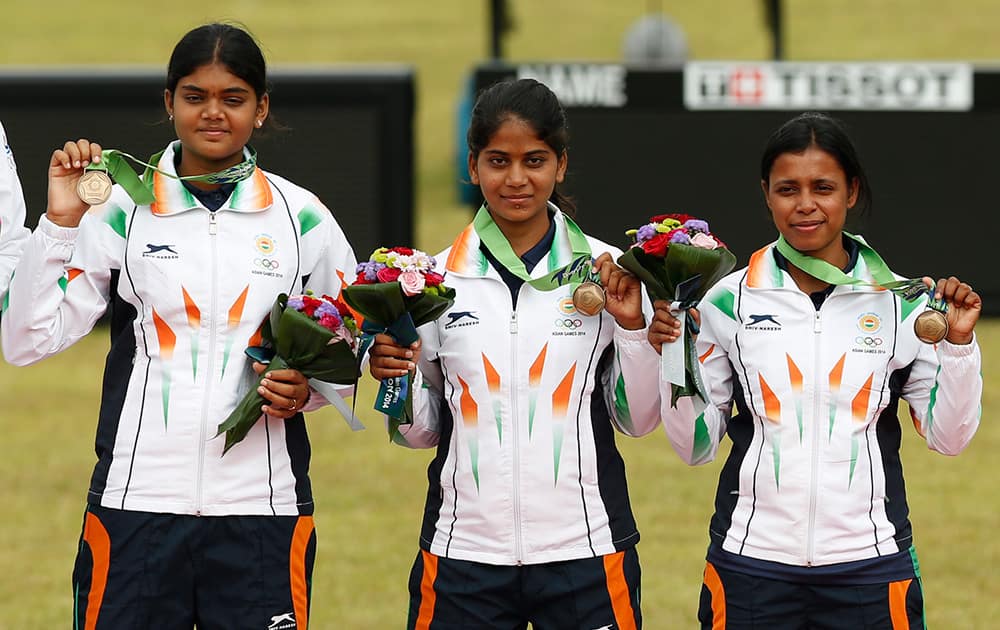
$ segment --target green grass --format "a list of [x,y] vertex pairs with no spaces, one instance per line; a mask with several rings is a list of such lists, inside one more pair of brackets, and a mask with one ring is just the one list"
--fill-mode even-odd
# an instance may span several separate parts
[[[399,62],[413,64],[417,73],[417,245],[433,252],[446,245],[471,216],[454,199],[454,107],[464,74],[487,54],[486,0],[349,2],[345,0],[174,2],[154,7],[146,3],[53,0],[43,5],[17,1],[5,7],[0,59],[6,64],[154,64],[163,68],[173,44],[185,30],[210,19],[235,18],[246,24],[261,40],[272,65]],[[0,630],[66,627],[71,607],[70,572],[78,538],[86,487],[94,460],[92,447],[106,339],[99,331],[70,350],[35,367],[19,369],[0,364],[0,384],[8,399],[3,418],[5,455],[0,470],[6,484],[6,509],[0,532]],[[355,435],[328,409],[310,416],[319,549],[314,581],[313,628],[401,628],[405,616],[407,575],[414,555],[431,452],[390,447],[372,414],[365,415],[369,430]],[[992,461],[1000,450],[1000,430],[992,419],[1000,401],[994,359],[1000,351],[1000,323],[983,323],[979,335],[987,356],[983,427],[968,451],[954,460],[931,454],[909,430],[903,447],[913,519],[924,576],[931,628],[991,628],[999,615],[997,568],[1000,561]],[[788,0],[786,55],[792,59],[1000,59],[1000,4],[992,0]],[[692,627],[718,463],[692,470],[680,463],[660,432],[640,440],[619,439],[629,468],[633,505],[642,530],[643,610],[651,630]],[[505,42],[509,58],[517,60],[559,59],[620,60],[622,35],[629,24],[654,3],[598,0],[512,0],[515,29]],[[758,0],[679,0],[661,3],[687,32],[693,57],[707,59],[763,59],[769,51]],[[368,382],[360,400],[371,400],[374,390]],[[45,166],[20,164],[21,170]]]

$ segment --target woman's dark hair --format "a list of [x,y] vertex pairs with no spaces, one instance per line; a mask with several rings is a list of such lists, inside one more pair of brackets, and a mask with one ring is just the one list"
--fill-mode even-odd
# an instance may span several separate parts
[[870,210],[872,201],[871,186],[861,165],[854,146],[848,135],[842,122],[826,114],[817,112],[805,112],[786,122],[773,133],[768,140],[761,159],[761,179],[767,183],[774,163],[780,155],[787,153],[801,153],[813,145],[831,155],[838,163],[844,172],[849,186],[855,179],[858,183],[858,196],[856,205],[862,214]]
[[[554,93],[545,85],[533,79],[520,79],[498,82],[483,90],[479,95],[473,108],[467,136],[467,144],[471,156],[474,161],[504,122],[513,119],[520,119],[532,127],[542,141],[546,144],[561,158],[567,153],[569,139],[569,131],[565,112]],[[570,216],[575,214],[575,205],[571,198],[561,193],[556,186],[549,200]]]
[[257,43],[247,31],[234,25],[219,23],[211,23],[196,28],[185,34],[174,48],[168,64],[166,89],[173,93],[179,80],[192,73],[201,66],[216,63],[225,66],[229,72],[246,82],[254,89],[258,101],[268,92],[266,72],[266,63],[262,52]]

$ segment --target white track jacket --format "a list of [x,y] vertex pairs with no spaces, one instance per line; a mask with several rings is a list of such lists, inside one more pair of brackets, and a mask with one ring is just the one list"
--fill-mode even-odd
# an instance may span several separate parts
[[[979,345],[923,344],[913,333],[913,321],[924,308],[924,301],[909,304],[885,290],[838,285],[817,312],[811,300],[776,263],[772,245],[755,252],[748,267],[730,274],[711,290],[698,306],[703,320],[697,346],[710,403],[704,414],[695,418],[688,398],[672,408],[667,385],[661,393],[663,425],[676,452],[691,465],[711,461],[727,431],[734,445],[721,475],[710,533],[713,542],[729,552],[751,558],[800,566],[820,566],[884,556],[911,548],[911,532],[899,453],[901,429],[896,410],[900,397],[909,404],[914,425],[930,448],[950,456],[962,451],[978,428],[982,387]],[[851,272],[855,278],[872,279],[862,258]],[[734,401],[739,414],[730,417]]]
[[[211,213],[176,180],[155,174],[155,204],[137,207],[118,185],[107,203],[89,210],[77,228],[60,228],[43,217],[26,245],[11,286],[9,307],[2,320],[3,350],[8,361],[22,366],[62,351],[87,334],[106,310],[110,312],[112,342],[106,365],[96,445],[97,461],[87,502],[112,508],[178,514],[225,515],[310,515],[313,507],[308,473],[309,446],[302,414],[290,420],[264,418],[223,458],[223,437],[215,438],[216,429],[250,387],[254,377],[244,348],[259,343],[260,327],[279,293],[299,294],[305,288],[335,296],[354,277],[356,262],[351,247],[330,212],[308,191],[258,168],[251,177],[238,183],[227,203]],[[159,168],[174,173],[174,152],[171,146],[161,157]]]
[[0,158],[0,305],[5,302],[9,280],[20,255],[21,250],[30,232],[25,226],[26,211],[25,202],[13,155],[5,134],[4,128],[0,124],[0,150],[4,151]]
[[[515,311],[509,289],[481,252],[479,238],[471,224],[438,259],[447,260],[445,284],[456,289],[457,298],[451,310],[437,321],[421,327],[422,352],[414,388],[414,425],[400,427],[407,447],[438,449],[427,474],[430,482],[420,542],[422,548],[438,556],[499,565],[533,564],[604,555],[634,546],[640,537],[629,504],[624,464],[614,442],[614,428],[634,437],[648,433],[658,426],[658,356],[646,340],[647,330],[626,331],[607,312],[587,318],[573,308],[569,286],[542,292],[525,283],[520,288]],[[563,214],[555,212],[555,238],[548,257],[537,265],[531,275],[536,278],[571,262]],[[620,251],[588,237],[594,257],[609,250],[616,258]]]

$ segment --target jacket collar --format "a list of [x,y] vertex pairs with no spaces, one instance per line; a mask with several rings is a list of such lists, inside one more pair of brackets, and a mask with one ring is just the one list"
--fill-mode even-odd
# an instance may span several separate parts
[[[230,211],[246,213],[259,212],[269,209],[273,202],[271,188],[263,171],[258,166],[249,177],[237,183],[235,189],[226,202],[218,211]],[[205,207],[187,189],[181,182],[158,172],[153,173],[153,190],[156,200],[151,206],[152,214],[159,216],[167,216]],[[174,141],[164,151],[157,165],[159,169],[173,175],[177,175],[174,159],[176,149],[179,145],[179,141]],[[249,156],[248,152],[244,149],[245,156]]]
[[[776,241],[753,253],[748,264],[746,284],[748,288],[755,289],[796,288],[795,282],[787,271],[782,270],[778,265],[775,256]],[[863,258],[859,256],[855,265],[849,274],[853,278],[870,282],[874,280]],[[834,292],[857,291],[883,291],[884,289],[863,285],[842,285],[834,288]]]
[[[448,272],[469,276],[478,277],[496,275],[480,248],[481,240],[471,222],[458,236],[452,244],[445,267]],[[565,217],[558,207],[549,202],[548,207],[553,213],[552,218],[555,228],[553,242],[543,263],[536,265],[531,272],[531,277],[539,277],[572,262],[572,248],[567,230]]]

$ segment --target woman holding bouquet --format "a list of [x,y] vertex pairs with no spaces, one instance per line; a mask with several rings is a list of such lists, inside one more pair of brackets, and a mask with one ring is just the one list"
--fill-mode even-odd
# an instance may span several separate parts
[[[443,318],[420,328],[420,342],[402,348],[386,335],[378,336],[371,352],[371,372],[378,379],[402,375],[415,368],[413,424],[401,426],[398,441],[411,448],[438,448],[428,474],[430,480],[418,555],[410,578],[409,629],[462,628],[525,629],[634,628],[640,627],[638,533],[629,505],[623,461],[615,446],[614,429],[635,437],[651,432],[659,424],[657,386],[658,357],[646,341],[646,321],[640,282],[611,262],[620,251],[582,233],[566,213],[573,205],[555,189],[566,173],[568,135],[564,111],[553,93],[541,83],[529,79],[499,83],[481,93],[474,108],[468,135],[470,176],[487,201],[474,220],[440,256],[457,300]],[[586,272],[594,267],[607,295],[604,309],[588,317],[572,299],[574,283],[564,284],[574,260],[584,260]]]
[[96,444],[97,455],[74,575],[74,628],[306,628],[315,544],[307,436],[302,411],[321,405],[298,370],[273,370],[262,383],[263,415],[244,440],[222,459],[223,439],[213,439],[217,425],[237,405],[255,375],[242,350],[255,342],[278,293],[338,294],[357,264],[351,248],[330,212],[309,191],[255,167],[255,152],[246,144],[269,115],[265,60],[253,37],[238,27],[211,23],[188,32],[175,47],[168,65],[164,104],[178,138],[152,159],[151,189],[114,187],[108,201],[89,207],[76,187],[87,166],[109,162],[113,153],[88,140],[70,141],[53,153],[49,168],[48,209],[27,244],[10,289],[10,305],[1,325],[6,359],[21,366],[60,352],[85,335],[105,312],[110,312],[112,344],[107,360]]
[[[722,279],[701,301],[698,352],[709,400],[704,414],[696,414],[688,397],[672,407],[667,396],[661,404],[663,423],[675,451],[692,466],[712,461],[725,433],[734,443],[719,480],[699,612],[702,628],[924,628],[923,596],[907,507],[899,450],[902,429],[897,416],[898,400],[907,400],[915,427],[931,449],[953,456],[967,446],[979,424],[982,387],[980,354],[973,331],[981,310],[981,298],[966,284],[953,277],[915,286],[893,275],[869,245],[842,230],[849,210],[870,201],[870,189],[854,148],[840,123],[824,114],[806,113],[787,122],[770,137],[762,158],[761,185],[780,238],[752,255],[749,266]],[[649,334],[654,348],[677,340],[678,323],[660,301]],[[939,326],[943,339],[932,336],[947,304],[947,326]]]

